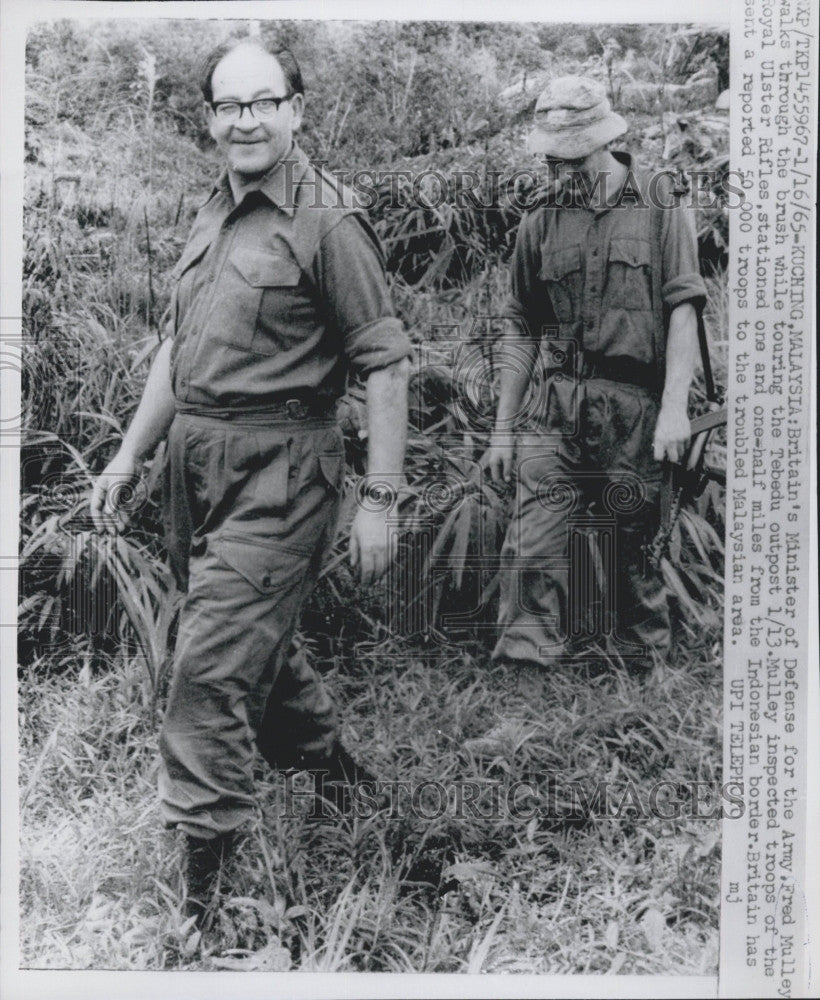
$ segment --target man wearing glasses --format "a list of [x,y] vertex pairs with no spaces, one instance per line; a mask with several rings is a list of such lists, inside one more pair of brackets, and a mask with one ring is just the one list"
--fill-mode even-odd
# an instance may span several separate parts
[[[186,834],[189,912],[204,914],[222,861],[233,847],[235,831],[254,816],[253,746],[274,766],[323,769],[335,804],[345,802],[344,785],[369,777],[339,744],[335,708],[294,635],[299,613],[332,542],[344,479],[343,440],[333,412],[352,366],[366,378],[369,473],[400,474],[405,449],[409,341],[391,306],[378,239],[343,187],[311,165],[292,137],[301,124],[304,100],[300,70],[289,51],[270,52],[256,39],[219,47],[205,62],[201,83],[212,135],[227,167],[198,216],[174,275],[169,336],[154,360],[139,407],[119,451],[95,485],[90,506],[98,529],[115,532],[124,525],[115,503],[118,490],[135,479],[142,462],[166,436],[164,501],[169,557],[186,596],[181,610],[173,675],[161,733],[160,796],[164,821]],[[384,573],[389,559],[385,514],[359,508],[351,528],[350,558],[365,585]]]
[[[584,649],[584,638],[594,638],[602,651],[644,670],[670,649],[670,625],[663,579],[645,560],[643,546],[658,529],[662,459],[679,460],[691,434],[686,404],[697,355],[697,313],[706,299],[691,212],[675,201],[671,178],[641,172],[628,154],[610,151],[609,144],[628,129],[626,120],[612,111],[601,84],[588,78],[564,77],[554,81],[538,98],[529,149],[546,160],[552,196],[522,219],[512,261],[508,343],[516,345],[502,376],[495,430],[486,461],[494,479],[510,480],[517,441],[518,485],[515,510],[502,553],[499,636],[493,657],[521,664],[548,664]],[[610,551],[599,551],[597,573],[589,557],[588,540],[581,531],[572,536],[572,519],[592,515],[598,518],[605,534],[614,515],[616,526]],[[609,577],[609,612],[602,613],[597,577]]]

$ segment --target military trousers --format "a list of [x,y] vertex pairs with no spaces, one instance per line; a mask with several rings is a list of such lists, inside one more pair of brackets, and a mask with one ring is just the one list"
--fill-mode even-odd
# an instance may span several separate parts
[[670,647],[670,627],[665,586],[658,572],[648,563],[643,546],[654,536],[659,524],[661,465],[653,458],[653,437],[659,409],[659,398],[644,387],[597,378],[557,381],[547,387],[548,397],[543,425],[520,436],[517,445],[517,492],[514,511],[501,553],[499,631],[493,658],[549,664],[594,645],[646,666],[655,652],[663,657]]
[[255,808],[253,769],[255,748],[274,766],[319,766],[337,740],[338,722],[334,704],[295,636],[301,607],[315,584],[322,560],[333,540],[343,484],[344,462],[342,434],[335,422],[324,420],[276,422],[216,418],[177,412],[169,433],[165,463],[164,508],[170,562],[185,595],[180,615],[172,678],[160,736],[161,763],[159,787],[163,820],[190,835],[207,838],[234,830],[252,816]]

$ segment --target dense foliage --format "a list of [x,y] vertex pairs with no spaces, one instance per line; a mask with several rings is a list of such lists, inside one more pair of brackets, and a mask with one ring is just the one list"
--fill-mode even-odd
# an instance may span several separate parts
[[[577,71],[600,78],[632,126],[624,144],[654,165],[726,167],[728,123],[713,103],[727,83],[727,33],[709,28],[457,23],[118,21],[83,24],[56,22],[32,30],[28,46],[25,218],[20,652],[25,708],[38,722],[23,740],[35,755],[50,754],[38,684],[93,686],[102,709],[113,696],[136,754],[152,743],[151,712],[163,699],[178,597],[165,566],[156,508],[161,451],[132,498],[133,522],[125,536],[103,541],[90,530],[86,497],[92,480],[111,456],[135,407],[153,350],[163,334],[171,268],[218,168],[204,125],[196,68],[204,53],[223,38],[257,30],[294,49],[303,66],[309,103],[301,143],[333,170],[473,171],[481,179],[480,196],[494,183],[502,194],[489,209],[400,184],[396,200],[382,181],[370,213],[386,249],[395,302],[420,351],[413,383],[407,488],[402,492],[400,567],[390,586],[362,592],[346,568],[344,530],[302,622],[318,660],[357,703],[362,739],[413,769],[426,752],[437,776],[459,766],[441,750],[396,744],[374,721],[373,663],[386,656],[394,686],[435,653],[416,689],[439,700],[452,684],[453,740],[477,737],[507,679],[490,672],[471,688],[470,676],[487,671],[487,645],[492,639],[494,580],[470,560],[479,551],[499,550],[511,497],[477,475],[497,388],[494,353],[506,287],[505,267],[521,212],[505,182],[529,163],[522,149],[534,99],[548,75]],[[723,498],[714,483],[681,520],[664,571],[675,598],[681,639],[664,686],[641,695],[639,685],[574,679],[547,694],[554,701],[596,690],[617,707],[605,735],[576,732],[569,714],[553,736],[579,740],[572,772],[580,777],[597,753],[596,774],[616,758],[639,781],[642,761],[656,777],[668,765],[681,777],[714,775],[719,721],[714,683],[720,636]],[[356,906],[382,905],[348,883],[335,904],[329,885],[271,888],[306,906],[334,905],[328,926],[281,917],[282,938],[305,967],[351,967],[339,922]],[[714,840],[708,850],[689,829],[674,834],[703,870],[672,902],[637,892],[632,917],[662,910],[693,935],[684,952],[715,927],[715,905],[697,881],[713,874]],[[480,939],[452,930],[456,958],[406,942],[407,963],[387,946],[377,968],[483,968],[492,942],[482,915],[499,913],[502,896],[485,886],[471,902]],[[710,292],[706,318],[719,379],[725,371],[726,309],[722,263],[727,230],[725,209],[717,205],[697,214]],[[497,853],[457,839],[462,856],[505,857],[505,878],[545,878],[520,860],[556,851],[566,832],[503,829],[479,834]],[[707,716],[702,745],[688,758],[670,759],[637,702],[654,718],[670,700],[696,697]],[[353,384],[340,410],[347,435],[349,487],[364,470],[363,387]],[[537,764],[538,750],[519,742],[512,726],[508,773]],[[468,604],[476,609],[470,621],[431,644],[447,614]],[[693,734],[699,718],[675,707],[677,732]],[[545,883],[539,907],[567,897]],[[454,880],[475,895],[475,870]],[[395,721],[406,711],[394,702],[379,710]],[[421,708],[417,715],[440,733],[442,721]],[[653,867],[640,830],[634,828],[648,871]],[[361,653],[353,668],[355,644],[369,643],[376,653]],[[44,756],[38,756],[27,787],[34,788]],[[144,706],[138,725],[130,714],[130,703]],[[562,954],[556,966],[571,972],[572,962]],[[112,695],[111,677],[129,678]],[[184,932],[178,960],[189,960]],[[557,751],[546,734],[543,754]],[[675,860],[657,849],[670,872]],[[37,877],[29,876],[37,910]],[[420,922],[432,903],[422,897]],[[704,404],[700,385],[692,403]]]

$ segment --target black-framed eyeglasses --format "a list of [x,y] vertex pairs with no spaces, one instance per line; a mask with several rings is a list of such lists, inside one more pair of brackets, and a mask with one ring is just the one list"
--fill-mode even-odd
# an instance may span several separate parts
[[210,105],[216,117],[221,121],[232,121],[239,120],[244,109],[247,108],[252,116],[258,120],[264,120],[272,118],[278,111],[281,104],[291,99],[293,94],[282,97],[272,97],[257,99],[249,102],[229,101],[211,101]]

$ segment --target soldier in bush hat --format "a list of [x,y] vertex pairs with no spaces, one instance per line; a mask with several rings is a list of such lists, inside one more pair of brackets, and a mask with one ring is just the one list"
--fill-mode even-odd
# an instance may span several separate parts
[[[99,530],[117,531],[123,524],[115,502],[118,489],[136,478],[141,462],[166,438],[164,495],[169,555],[186,596],[180,614],[173,675],[161,733],[160,797],[164,821],[186,834],[189,910],[202,915],[236,831],[254,815],[253,744],[273,766],[320,768],[330,786],[326,794],[343,807],[349,785],[368,777],[339,743],[335,706],[294,635],[300,612],[332,541],[344,480],[343,440],[333,409],[352,367],[366,379],[369,472],[389,477],[399,475],[404,458],[409,341],[391,305],[379,242],[371,226],[336,180],[313,167],[294,140],[304,109],[302,78],[292,53],[269,51],[259,39],[220,46],[205,61],[201,83],[211,133],[227,167],[196,217],[188,242],[174,271],[169,333],[152,365],[141,401],[119,451],[95,484],[90,507]],[[359,508],[351,526],[350,557],[365,584],[384,573],[389,557],[385,510]]]
[[[664,585],[659,574],[646,563],[643,546],[658,529],[662,460],[679,460],[690,436],[687,402],[697,354],[697,312],[705,302],[692,213],[675,199],[670,178],[640,169],[629,155],[608,146],[628,129],[627,122],[612,109],[600,82],[570,75],[552,81],[538,99],[528,149],[544,159],[551,195],[522,218],[512,259],[507,340],[513,352],[503,370],[495,430],[486,461],[493,478],[509,480],[517,457],[517,501],[502,553],[501,592],[496,659],[523,664],[549,664],[579,653],[591,636],[607,652],[644,669],[670,650],[670,624]],[[608,544],[600,549],[597,571],[590,565],[582,520],[593,517]],[[603,606],[596,587],[603,576]]]
[[612,110],[601,83],[582,77],[567,76],[555,79],[538,97],[535,108],[535,126],[528,140],[528,149],[534,153],[570,162],[582,159],[625,133],[628,128],[628,122]]

